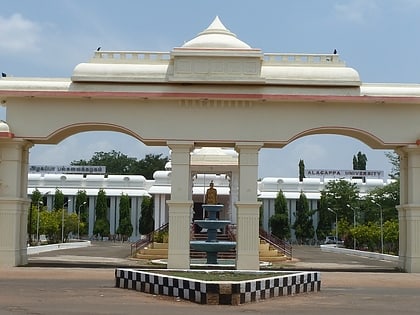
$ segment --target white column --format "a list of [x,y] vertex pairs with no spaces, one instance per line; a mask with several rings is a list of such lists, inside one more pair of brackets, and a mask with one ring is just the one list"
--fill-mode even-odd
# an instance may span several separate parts
[[142,197],[132,197],[130,207],[131,205],[130,213],[131,223],[133,227],[133,232],[130,238],[130,241],[137,240],[139,239],[138,231],[139,229],[139,215],[138,206]]
[[171,163],[172,167],[171,178],[171,198],[167,203],[169,207],[169,234],[168,257],[168,268],[179,269],[188,269],[190,265],[190,233],[191,211],[193,205],[191,187],[190,164],[190,153],[193,148],[193,142],[174,141],[167,143],[171,150]]
[[257,201],[258,158],[258,152],[262,145],[261,143],[237,143],[235,149],[239,154],[239,200],[236,204],[237,212],[237,246],[236,269],[241,270],[259,270],[259,210],[261,203]]
[[399,152],[401,159],[401,195],[400,206],[398,207],[399,215],[400,241],[400,266],[407,272],[420,273],[420,193],[420,147],[415,145],[402,148]]
[[95,213],[96,201],[96,197],[94,196],[89,196],[89,201],[88,206],[89,204],[88,215],[88,236],[91,237],[93,236],[93,232],[95,220]]
[[395,151],[399,154],[400,162],[400,205],[397,206],[399,222],[399,266],[401,269],[405,269],[406,256],[407,248],[406,250],[407,240],[407,234],[406,213],[405,209],[402,205],[406,205],[408,202],[407,194],[408,190],[407,186],[408,174],[408,163],[407,153],[402,150]]
[[236,168],[231,174],[230,185],[230,199],[231,215],[230,219],[232,224],[237,224],[237,212],[236,203],[238,202],[239,198],[239,172]]
[[110,197],[110,212],[109,216],[110,228],[110,234],[115,236],[117,227],[116,216],[116,197],[114,196],[112,197]]
[[27,188],[28,166],[29,148],[33,145],[28,142],[20,139],[6,138],[0,138],[0,266],[5,266],[9,267],[23,265],[27,264],[27,218],[30,201],[27,197]]
[[115,199],[115,232],[118,229],[120,220],[120,201],[121,197],[120,196],[116,196]]

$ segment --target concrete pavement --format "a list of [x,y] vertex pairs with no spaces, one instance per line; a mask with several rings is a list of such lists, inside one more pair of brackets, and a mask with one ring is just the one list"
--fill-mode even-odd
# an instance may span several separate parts
[[[29,266],[84,267],[131,267],[158,268],[152,265],[146,260],[136,260],[129,257],[131,252],[129,243],[95,241],[97,242],[91,242],[91,246],[56,250],[47,252],[41,252],[37,254],[29,255]],[[293,260],[279,263],[274,265],[271,269],[302,270],[339,271],[345,271],[364,272],[368,271],[385,272],[392,272],[397,271],[397,263],[357,256],[355,255],[321,251],[320,247],[316,246],[300,246],[298,245],[293,247]]]
[[205,315],[228,312],[232,315],[248,313],[253,314],[302,314],[321,315],[338,314],[342,315],[351,314],[366,315],[377,314],[417,314],[420,307],[420,274],[397,273],[393,266],[388,263],[369,259],[331,253],[321,253],[320,248],[295,247],[295,259],[287,268],[312,268],[323,267],[321,292],[290,297],[282,297],[257,303],[234,306],[199,305],[184,301],[178,301],[171,298],[146,294],[134,291],[114,288],[114,267],[134,263],[128,257],[130,252],[128,244],[98,242],[89,247],[56,251],[30,256],[30,267],[0,268],[0,314],[116,314],[162,314],[183,315],[196,314]]

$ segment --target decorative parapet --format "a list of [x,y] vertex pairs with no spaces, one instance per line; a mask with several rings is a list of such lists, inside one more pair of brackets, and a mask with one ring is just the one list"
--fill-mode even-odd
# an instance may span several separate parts
[[96,51],[93,57],[90,62],[92,63],[129,64],[167,64],[171,58],[171,54],[168,52],[142,51]]
[[345,66],[345,63],[341,60],[337,54],[304,54],[282,53],[265,53],[263,57],[263,65],[284,65],[291,66],[289,65],[304,66],[317,66],[330,67]]
[[[168,64],[170,60],[180,53],[180,47],[172,52],[142,51],[96,51],[90,62],[92,63],[129,64]],[[280,65],[323,66],[328,67],[345,66],[345,62],[341,60],[337,54],[310,54],[288,53],[264,53],[262,55],[263,65]],[[201,55],[204,55],[204,51],[208,55],[212,55],[212,50],[203,50]],[[183,51],[183,55],[188,53]]]

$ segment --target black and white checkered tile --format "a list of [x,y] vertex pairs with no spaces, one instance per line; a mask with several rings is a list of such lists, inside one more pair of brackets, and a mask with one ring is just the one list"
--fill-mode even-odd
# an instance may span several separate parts
[[142,270],[118,268],[115,271],[116,287],[120,288],[136,290],[142,292],[159,295],[163,295],[177,297],[197,303],[202,304],[216,304],[235,305],[257,301],[274,297],[292,295],[309,292],[318,292],[321,288],[320,272],[301,272],[293,273],[278,272],[278,276],[250,281],[220,282],[209,282],[191,279],[181,278],[160,274],[151,270]]

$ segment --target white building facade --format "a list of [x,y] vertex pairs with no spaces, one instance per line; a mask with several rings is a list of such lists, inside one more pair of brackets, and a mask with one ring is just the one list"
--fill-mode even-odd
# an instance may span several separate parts
[[[131,203],[131,222],[134,230],[129,240],[135,241],[142,237],[139,233],[139,222],[141,215],[141,203],[145,196],[154,198],[154,210],[155,230],[169,222],[169,209],[167,202],[171,195],[171,162],[168,162],[165,170],[155,171],[153,180],[146,180],[142,175],[53,174],[30,173],[28,177],[28,196],[36,189],[45,196],[47,209],[53,208],[55,190],[59,189],[63,194],[67,203],[67,209],[69,213],[75,212],[76,198],[79,191],[84,191],[88,197],[89,237],[93,236],[93,229],[95,218],[95,209],[97,196],[100,189],[105,191],[108,201],[108,217],[110,224],[110,234],[115,235],[118,227],[120,215],[119,206],[121,195],[128,195]],[[201,206],[204,202],[204,197],[207,189],[212,181],[217,190],[218,202],[224,206],[219,218],[225,220],[229,220],[235,226],[237,217],[234,204],[238,201],[238,177],[237,170],[238,156],[234,150],[221,148],[201,148],[193,151],[191,155],[191,187],[193,204],[190,221],[206,217]],[[286,178],[268,177],[258,181],[258,198],[262,203],[262,228],[270,232],[269,219],[274,213],[274,204],[280,189],[286,197],[289,213],[290,226],[294,223],[296,211],[296,203],[302,191],[307,196],[310,211],[318,209],[321,192],[330,181],[338,179],[330,177],[304,178],[302,182],[297,178]],[[351,182],[356,184],[360,193],[360,197],[366,196],[372,189],[389,184],[390,180],[367,178],[366,180],[356,179],[347,179]],[[318,224],[318,213],[314,213],[313,218],[314,229]],[[294,234],[292,230],[292,241]]]

